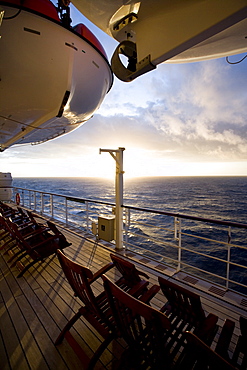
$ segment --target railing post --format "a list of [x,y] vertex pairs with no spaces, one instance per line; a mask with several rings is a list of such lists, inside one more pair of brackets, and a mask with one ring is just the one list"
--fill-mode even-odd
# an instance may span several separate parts
[[179,218],[177,218],[177,223],[176,221],[178,228],[178,234],[177,238],[178,242],[178,261],[177,272],[180,271],[181,267],[182,250],[182,242],[181,225],[181,219]]
[[43,193],[41,193],[41,214],[45,213],[44,212],[44,200]]
[[68,214],[67,203],[67,199],[65,196],[65,217],[66,225],[68,225]]
[[50,209],[51,215],[52,219],[54,215],[53,204],[53,196],[54,195],[50,194],[50,205],[51,211]]
[[36,202],[36,190],[34,193],[34,210],[36,210],[37,203]]
[[177,217],[174,217],[174,239],[177,240],[178,240],[178,227],[179,221]]
[[25,202],[24,195],[24,193],[25,195],[24,190],[22,190],[22,206],[25,206]]
[[89,231],[89,205],[87,201],[85,202],[86,206],[86,229],[88,233]]
[[231,238],[231,226],[229,226],[228,229],[228,242],[227,247],[228,245],[227,257],[227,261],[226,278],[226,288],[228,291],[229,287],[230,270],[231,251],[231,246],[230,248]]
[[130,224],[130,209],[125,208],[125,221],[124,225],[125,237],[124,236],[125,243],[125,245],[126,243],[125,248],[128,242],[128,231]]
[[29,209],[31,209],[31,190],[29,190]]

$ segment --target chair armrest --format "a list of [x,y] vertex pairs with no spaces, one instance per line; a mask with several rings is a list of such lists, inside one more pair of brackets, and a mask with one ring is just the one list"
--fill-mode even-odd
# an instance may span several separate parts
[[18,228],[20,228],[22,230],[33,225],[34,224],[30,221],[26,221],[28,222],[24,222],[20,224],[17,224]]
[[157,294],[160,289],[161,288],[157,285],[154,285],[146,291],[140,298],[141,301],[147,304],[148,303],[149,303],[152,298]]
[[[51,237],[44,240],[43,240],[37,244],[33,245],[30,246],[30,249],[33,250],[34,250],[41,247],[45,244],[46,244],[51,241],[55,240],[58,238],[55,236],[51,236]],[[59,250],[59,245],[58,248]]]
[[128,294],[129,294],[137,298],[138,298],[144,294],[144,292],[146,292],[149,282],[143,280],[133,286],[128,292]]
[[108,264],[104,266],[93,275],[92,279],[89,280],[90,285],[92,283],[100,277],[105,273],[114,267],[114,263],[112,262],[108,263]]
[[137,270],[138,274],[141,276],[146,277],[144,278],[149,279],[149,276],[145,273],[139,270]]
[[[32,239],[32,238],[37,236],[41,234],[50,230],[49,228],[41,228],[43,229],[33,230],[34,231],[28,234],[23,236],[24,239],[28,241]],[[49,235],[54,236],[54,235],[49,234]],[[57,239],[57,236],[56,237]]]

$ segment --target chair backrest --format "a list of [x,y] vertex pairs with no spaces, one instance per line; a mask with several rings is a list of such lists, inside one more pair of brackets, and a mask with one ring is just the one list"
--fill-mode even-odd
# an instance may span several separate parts
[[11,234],[16,240],[17,241],[20,248],[23,249],[28,250],[30,249],[30,245],[28,244],[23,236],[20,232],[17,225],[13,222],[10,220],[6,220],[8,226]]
[[206,344],[201,340],[197,336],[190,332],[186,332],[185,336],[187,340],[187,345],[183,354],[183,359],[181,360],[179,368],[186,370],[196,369],[205,370],[232,370],[237,368],[233,366],[214,351]]
[[130,351],[134,350],[131,357],[131,368],[137,368],[141,362],[143,369],[150,367],[159,369],[164,368],[164,361],[167,361],[165,350],[164,335],[166,331],[170,329],[170,321],[163,313],[135,298],[124,291],[105,276],[103,275],[104,285],[113,315],[113,321],[115,329],[121,337],[123,337],[127,343]]
[[71,245],[73,243],[69,243],[66,238],[61,231],[57,228],[55,224],[50,221],[46,220],[48,221],[46,222],[51,231],[56,235],[59,241],[59,247],[62,249]]
[[21,207],[17,207],[18,212],[23,219],[28,220],[29,217],[28,216],[25,210],[24,211]]
[[9,232],[10,230],[6,220],[1,214],[0,217],[0,224],[2,229],[4,229],[4,230]]
[[247,318],[242,316],[241,315],[239,319],[240,325],[241,334],[239,337],[233,355],[232,360],[234,364],[238,364],[238,368],[242,370],[243,370],[247,369]]
[[69,283],[75,294],[90,311],[95,311],[101,317],[102,313],[98,307],[97,301],[90,285],[90,281],[93,277],[92,271],[86,267],[80,264],[73,261],[64,254],[61,250],[57,250],[58,258],[64,273]]
[[141,275],[148,279],[149,277],[145,274],[141,272],[136,268],[134,264],[114,254],[110,254],[110,256],[115,266],[120,272],[122,276],[125,281],[125,283],[131,287],[140,282],[141,280],[140,274]]
[[4,217],[9,217],[10,215],[14,215],[16,214],[16,210],[6,204],[1,201],[0,202],[0,208],[1,212]]
[[159,277],[158,279],[162,291],[169,303],[166,306],[167,310],[167,314],[171,312],[175,315],[180,317],[190,323],[196,326],[205,319],[205,314],[201,304],[200,296],[166,279]]

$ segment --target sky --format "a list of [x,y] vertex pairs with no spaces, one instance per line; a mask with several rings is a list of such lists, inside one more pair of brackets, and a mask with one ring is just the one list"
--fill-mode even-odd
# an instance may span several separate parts
[[[99,109],[92,118],[78,129],[57,139],[38,145],[13,146],[0,154],[0,172],[11,172],[13,177],[113,177],[115,172],[115,160],[107,153],[99,154],[99,148],[116,149],[124,146],[124,168],[126,177],[147,176],[196,176],[219,175],[247,175],[247,58],[241,63],[233,65],[228,64],[225,58],[197,63],[183,64],[160,64],[157,69],[144,75],[129,83],[120,82],[115,76],[113,85]],[[104,47],[110,60],[117,42],[91,24],[85,22],[98,38]],[[71,14],[75,25],[86,20],[74,9]],[[239,61],[243,55],[229,57],[231,61]]]

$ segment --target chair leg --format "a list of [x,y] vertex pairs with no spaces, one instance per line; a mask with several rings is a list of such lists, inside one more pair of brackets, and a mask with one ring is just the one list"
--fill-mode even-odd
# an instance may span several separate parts
[[41,257],[40,259],[34,260],[24,267],[24,268],[17,276],[17,278],[19,278],[23,276],[23,275],[30,267],[39,262],[42,261]]
[[55,346],[56,345],[60,344],[63,340],[66,333],[73,325],[81,316],[82,314],[79,310],[68,322],[63,329],[57,338],[55,342]]
[[102,355],[104,351],[108,346],[114,338],[114,336],[113,334],[109,334],[109,335],[101,344],[95,352],[91,359],[90,360],[87,370],[92,370],[96,364],[100,357]]
[[[10,258],[7,262],[11,262],[14,261],[13,262],[10,266],[11,268],[15,266],[17,262],[21,260],[21,259],[27,255],[27,252],[26,252],[22,250],[19,251]],[[14,258],[17,257],[19,257],[15,260],[13,261]],[[18,254],[23,253],[20,255]]]
[[8,248],[4,251],[4,253],[2,254],[7,255],[9,254],[9,252],[13,252],[11,251],[17,247],[17,244],[16,244],[9,246],[8,244]]
[[[4,254],[7,254],[9,250],[15,247],[16,245],[16,243],[12,240],[7,240],[0,248],[0,250],[2,250],[6,248],[7,247],[8,247],[4,252]],[[10,244],[13,243],[15,244]]]

